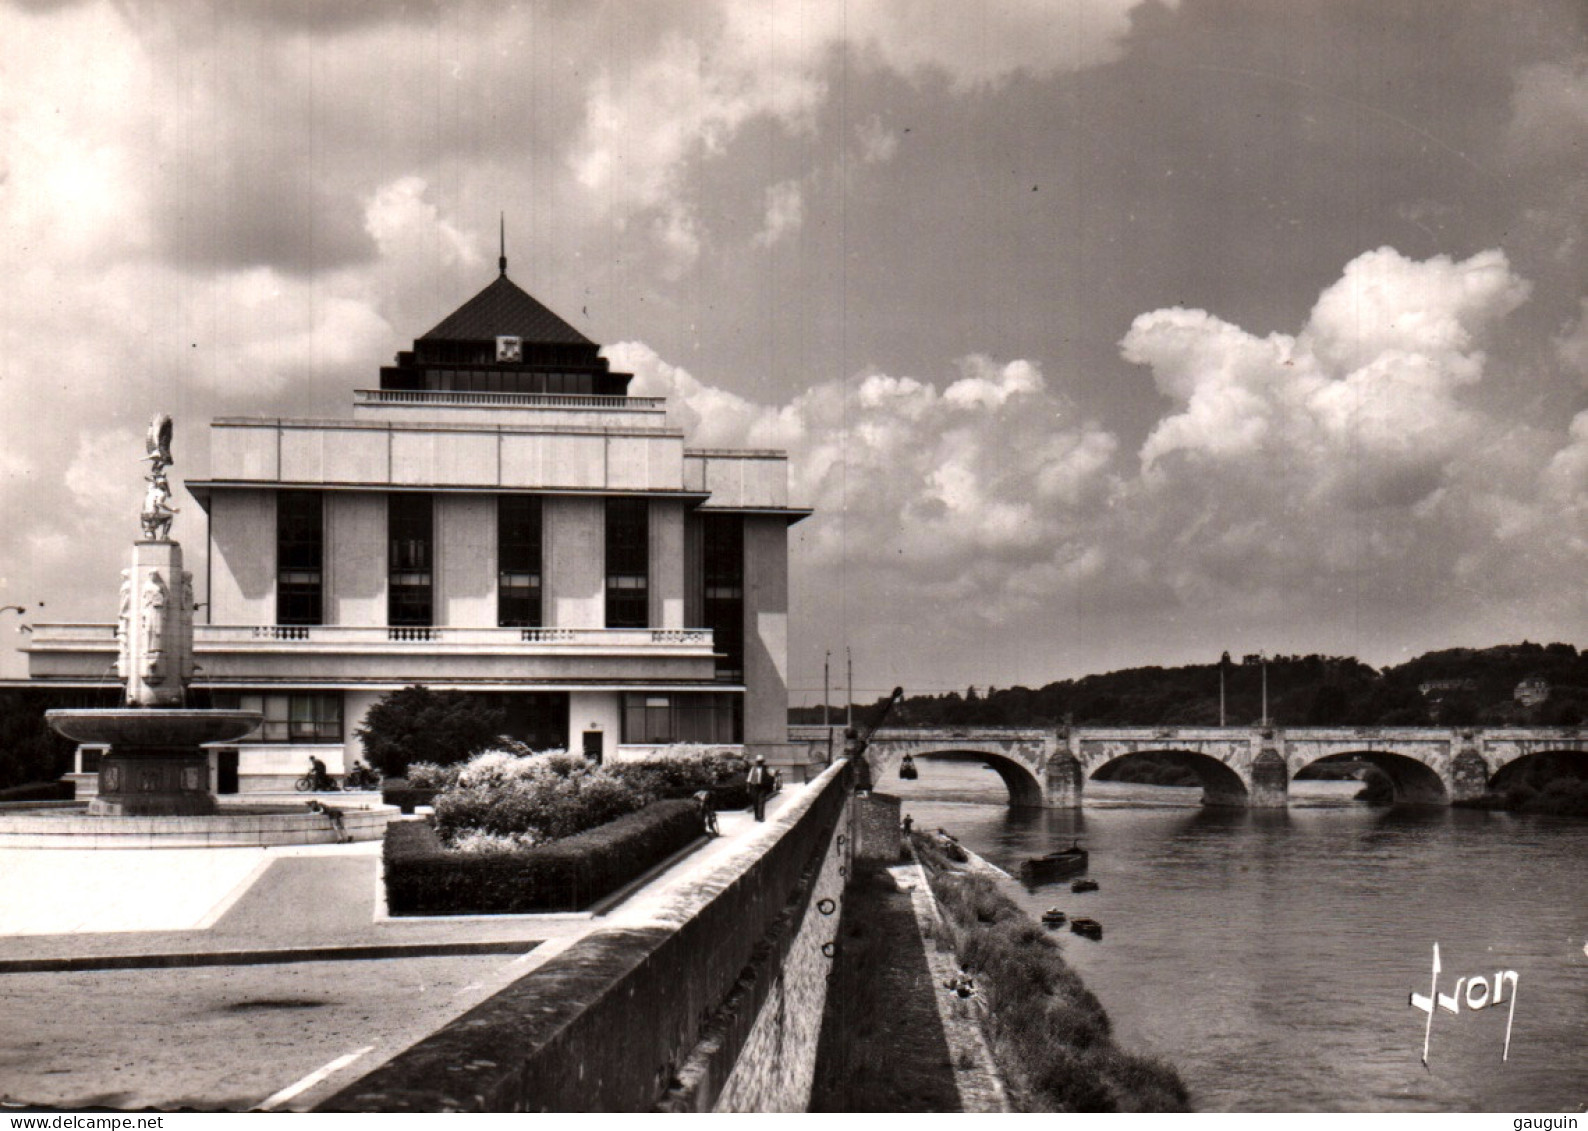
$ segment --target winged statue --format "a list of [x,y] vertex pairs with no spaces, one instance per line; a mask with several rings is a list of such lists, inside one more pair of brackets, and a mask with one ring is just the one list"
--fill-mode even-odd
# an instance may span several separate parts
[[146,441],[147,459],[154,463],[152,474],[158,474],[173,463],[171,452],[171,444],[173,433],[173,419],[167,414],[159,413],[152,418]]

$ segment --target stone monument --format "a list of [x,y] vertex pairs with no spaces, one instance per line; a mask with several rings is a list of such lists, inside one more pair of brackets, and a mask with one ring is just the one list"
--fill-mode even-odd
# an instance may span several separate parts
[[256,729],[262,717],[257,712],[189,709],[185,700],[193,670],[193,596],[191,575],[184,570],[181,545],[168,536],[175,513],[165,471],[171,464],[172,418],[160,413],[151,423],[147,445],[151,467],[141,515],[142,537],[134,544],[130,568],[123,571],[117,630],[118,647],[117,672],[125,686],[125,708],[108,710],[57,710],[46,713],[50,726],[73,741],[110,746],[100,763],[98,796],[90,803],[90,815],[131,816],[178,816],[211,814],[215,811],[208,756],[201,743],[231,741]]

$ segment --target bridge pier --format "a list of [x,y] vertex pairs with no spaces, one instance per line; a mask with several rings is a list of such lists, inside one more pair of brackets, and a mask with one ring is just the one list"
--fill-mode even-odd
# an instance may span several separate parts
[[1043,806],[1050,809],[1081,809],[1085,776],[1079,761],[1065,751],[1054,752],[1048,762],[1045,779]]
[[1265,745],[1252,764],[1248,803],[1252,808],[1285,808],[1288,804],[1288,792],[1289,776],[1285,761],[1272,745]]
[[1447,785],[1450,801],[1464,801],[1481,797],[1487,792],[1490,775],[1487,764],[1478,751],[1472,737],[1464,734],[1465,741],[1452,760]]

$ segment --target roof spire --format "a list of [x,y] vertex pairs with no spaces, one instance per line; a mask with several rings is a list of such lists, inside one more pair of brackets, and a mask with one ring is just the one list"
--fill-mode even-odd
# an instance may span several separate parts
[[505,252],[505,211],[499,214],[499,244],[500,248],[499,261],[499,273],[505,277],[507,266],[507,260]]

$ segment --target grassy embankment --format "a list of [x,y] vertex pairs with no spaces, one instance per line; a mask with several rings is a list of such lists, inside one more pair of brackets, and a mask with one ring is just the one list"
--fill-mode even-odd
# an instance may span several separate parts
[[1189,1110],[1189,1093],[1173,1067],[1161,1061],[1129,1054],[1115,1045],[1107,1013],[1063,959],[1058,942],[1001,892],[989,876],[958,871],[923,835],[911,836],[943,913],[953,926],[958,957],[987,999],[991,1049],[1021,1110],[1092,1112]]
[[819,1044],[811,1112],[949,1112],[961,1110],[953,1065],[933,997],[942,990],[933,985],[909,894],[899,891],[881,865],[856,861],[856,873],[844,898],[841,925]]

